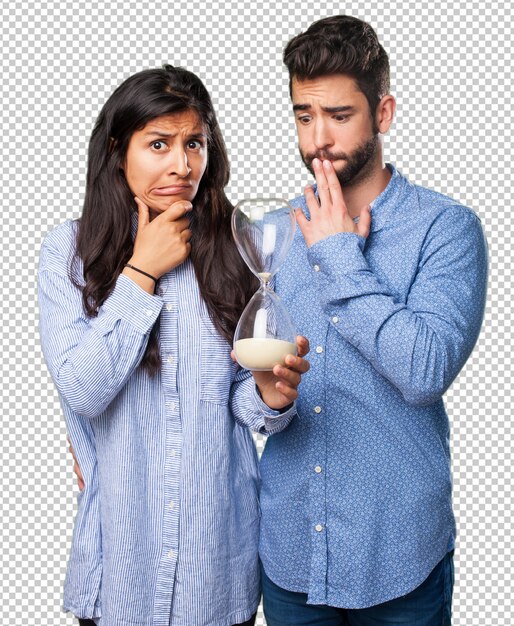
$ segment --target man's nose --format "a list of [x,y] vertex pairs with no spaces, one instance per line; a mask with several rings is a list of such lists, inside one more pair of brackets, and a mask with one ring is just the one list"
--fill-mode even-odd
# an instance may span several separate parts
[[170,156],[170,163],[168,169],[168,175],[174,174],[180,177],[185,177],[191,172],[191,168],[188,166],[187,153],[182,149],[179,149],[171,151]]
[[313,141],[315,146],[317,150],[319,150],[333,146],[333,139],[329,130],[328,126],[324,120],[320,119],[315,122]]

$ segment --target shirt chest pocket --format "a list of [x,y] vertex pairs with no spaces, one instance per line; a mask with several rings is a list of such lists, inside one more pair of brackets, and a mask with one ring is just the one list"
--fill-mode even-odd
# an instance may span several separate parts
[[230,356],[231,346],[228,342],[217,330],[209,317],[201,316],[201,342],[200,351],[201,383],[200,396],[201,400],[218,404],[228,404],[231,386],[237,367]]

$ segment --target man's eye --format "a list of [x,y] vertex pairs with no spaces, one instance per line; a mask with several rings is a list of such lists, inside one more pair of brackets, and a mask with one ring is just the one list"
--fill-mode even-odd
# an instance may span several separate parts
[[298,120],[300,123],[305,124],[309,122],[310,122],[311,119],[310,116],[301,116],[303,117],[299,117]]
[[337,121],[345,121],[350,117],[347,115],[336,115],[334,119]]

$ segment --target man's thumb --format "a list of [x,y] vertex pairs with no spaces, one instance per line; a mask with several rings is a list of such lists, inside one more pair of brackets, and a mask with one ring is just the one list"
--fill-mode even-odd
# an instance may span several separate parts
[[358,234],[365,238],[369,235],[371,224],[371,209],[369,205],[363,208],[360,213],[358,222],[357,229]]

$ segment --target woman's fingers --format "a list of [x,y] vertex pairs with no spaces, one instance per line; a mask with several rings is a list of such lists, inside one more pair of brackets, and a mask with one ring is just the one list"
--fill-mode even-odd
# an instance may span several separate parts
[[300,383],[301,379],[300,373],[287,367],[279,366],[275,366],[273,370],[273,374],[282,382],[291,388],[296,389]]
[[157,216],[156,220],[172,222],[176,222],[180,220],[186,213],[192,210],[193,206],[191,202],[183,200],[174,203],[167,209],[158,216]]
[[297,353],[299,357],[303,357],[307,355],[310,351],[310,344],[308,339],[304,336],[299,335],[296,337]]

